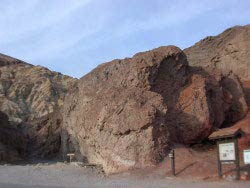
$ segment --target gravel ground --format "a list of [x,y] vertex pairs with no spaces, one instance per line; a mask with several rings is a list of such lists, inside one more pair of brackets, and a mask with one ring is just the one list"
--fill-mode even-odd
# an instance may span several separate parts
[[56,163],[41,163],[30,165],[0,165],[0,188],[61,188],[101,188],[99,187],[108,188],[145,188],[193,188],[245,188],[250,187],[250,182],[239,182],[217,181],[212,182],[196,180],[194,179],[183,180],[176,178],[158,177],[132,177],[128,175],[117,175],[109,177],[105,177],[100,171],[95,168],[89,167],[85,168],[72,164],[70,165],[58,162]]

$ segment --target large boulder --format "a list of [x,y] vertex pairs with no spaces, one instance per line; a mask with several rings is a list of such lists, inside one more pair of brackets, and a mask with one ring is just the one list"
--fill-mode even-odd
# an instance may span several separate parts
[[[211,132],[214,127],[220,127],[226,119],[226,114],[232,103],[233,94],[227,90],[228,97],[228,101],[224,101],[224,90],[221,82],[222,76],[215,78],[201,69],[193,69],[189,66],[185,55],[179,48],[172,46],[168,46],[137,54],[131,58],[127,58],[123,60],[115,60],[101,65],[85,76],[78,81],[74,89],[72,89],[65,99],[63,110],[63,130],[67,131],[64,141],[71,140],[75,149],[80,152],[82,158],[86,158],[90,163],[101,164],[107,173],[116,172],[133,168],[137,168],[149,166],[156,164],[162,160],[173,143],[177,142],[187,144],[196,142],[206,138]],[[70,144],[64,143],[62,147],[66,147]],[[70,151],[67,148],[63,148],[64,151]]]

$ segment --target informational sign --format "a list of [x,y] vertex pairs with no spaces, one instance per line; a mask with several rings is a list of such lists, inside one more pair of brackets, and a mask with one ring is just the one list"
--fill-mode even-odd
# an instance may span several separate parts
[[235,160],[235,146],[234,142],[229,142],[227,143],[220,143],[219,146],[219,155],[220,161],[226,161]]
[[250,164],[250,150],[245,150],[243,151],[244,159],[244,163],[246,164]]

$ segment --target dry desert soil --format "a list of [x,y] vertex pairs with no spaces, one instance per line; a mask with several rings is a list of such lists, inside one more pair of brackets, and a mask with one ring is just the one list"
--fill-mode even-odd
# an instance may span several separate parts
[[19,165],[4,165],[0,166],[0,188],[71,188],[96,188],[100,187],[105,188],[138,188],[142,187],[147,188],[218,188],[245,188],[250,187],[250,182],[239,182],[227,180],[228,181],[213,180],[189,179],[184,179],[169,177],[165,175],[135,175],[131,176],[131,174],[127,173],[109,176],[104,176],[102,172],[96,168],[90,167],[83,168],[75,164],[67,164],[60,162],[44,162],[42,163]]

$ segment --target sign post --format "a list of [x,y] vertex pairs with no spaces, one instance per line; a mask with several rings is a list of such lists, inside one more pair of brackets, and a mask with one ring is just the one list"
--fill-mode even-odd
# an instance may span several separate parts
[[244,150],[243,152],[244,160],[244,164],[250,164],[250,150]]
[[218,155],[218,175],[221,179],[222,175],[222,165],[225,164],[235,164],[236,166],[236,179],[239,180],[240,178],[240,170],[239,161],[238,146],[237,139],[231,139],[229,140],[217,141]]
[[[238,138],[242,137],[243,132],[239,129],[226,128],[215,132],[210,135],[209,138],[211,140],[215,140],[217,144],[218,167],[218,175],[221,179],[222,175],[222,165],[225,164],[235,164],[236,168],[236,180],[240,180],[240,168],[239,155],[238,142]],[[250,150],[249,149],[249,154],[250,154]],[[249,160],[250,158],[250,156],[249,155]]]

